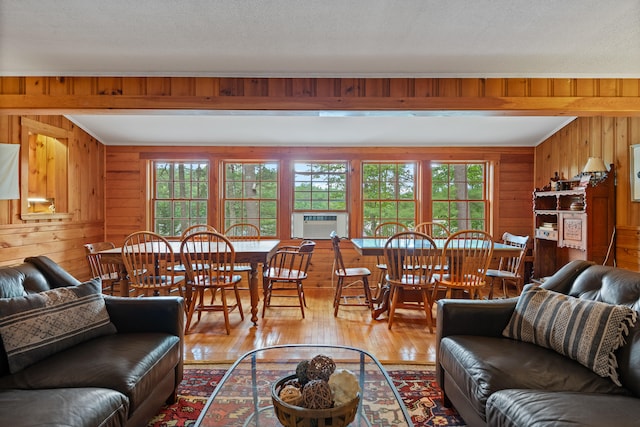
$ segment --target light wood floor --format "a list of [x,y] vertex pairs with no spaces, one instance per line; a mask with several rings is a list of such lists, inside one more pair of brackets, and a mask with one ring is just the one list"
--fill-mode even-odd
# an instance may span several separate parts
[[367,307],[340,307],[337,319],[333,314],[332,302],[333,290],[329,288],[305,289],[307,306],[303,320],[299,308],[268,308],[265,317],[261,319],[262,300],[260,306],[258,325],[254,327],[250,319],[250,308],[248,292],[243,290],[243,306],[246,318],[242,322],[237,311],[230,313],[231,332],[228,336],[225,331],[223,316],[220,312],[204,313],[200,322],[193,325],[185,337],[185,363],[230,363],[246,352],[258,348],[280,344],[324,344],[353,346],[369,351],[383,363],[435,364],[435,334],[429,333],[424,312],[398,309],[392,331],[388,331],[387,316],[383,315],[373,321]]

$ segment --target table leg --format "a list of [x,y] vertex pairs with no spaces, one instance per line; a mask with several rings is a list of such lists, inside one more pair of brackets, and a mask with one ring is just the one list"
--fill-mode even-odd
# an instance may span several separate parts
[[253,324],[257,326],[258,316],[257,316],[260,298],[259,296],[260,284],[258,270],[258,262],[251,262],[251,275],[250,286],[251,316],[251,320]]

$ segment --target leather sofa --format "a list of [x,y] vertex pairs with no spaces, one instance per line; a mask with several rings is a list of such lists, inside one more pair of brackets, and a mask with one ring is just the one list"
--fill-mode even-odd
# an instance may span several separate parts
[[[50,426],[146,426],[163,404],[175,402],[177,387],[183,376],[183,333],[184,329],[183,298],[177,297],[127,298],[104,296],[104,306],[115,328],[111,333],[89,339],[46,357],[16,372],[11,373],[4,338],[0,343],[0,425],[23,426],[45,425]],[[37,297],[45,291],[69,287],[79,288],[82,284],[49,258],[41,256],[24,259],[24,263],[14,266],[0,267],[0,297],[22,292],[27,299],[29,294]],[[20,297],[0,300],[10,304]]]
[[[519,298],[501,300],[439,300],[437,304],[437,351],[436,374],[438,383],[442,389],[445,405],[454,407],[469,426],[637,426],[640,422],[640,320],[630,329],[624,343],[616,351],[620,387],[609,378],[603,378],[577,362],[553,350],[527,342],[504,337],[502,333],[509,322]],[[579,298],[626,306],[640,312],[640,273],[591,263],[587,261],[572,261],[539,286],[543,288]]]

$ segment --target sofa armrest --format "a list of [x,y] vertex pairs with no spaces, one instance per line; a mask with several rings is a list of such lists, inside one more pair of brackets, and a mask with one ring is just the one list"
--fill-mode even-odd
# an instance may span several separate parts
[[539,287],[568,295],[577,277],[584,271],[595,264],[594,262],[581,260],[575,260],[568,263],[542,283]]
[[179,337],[179,361],[175,369],[175,382],[172,400],[176,398],[178,384],[183,380],[184,354],[184,299],[180,297],[161,296],[145,298],[135,298],[104,296],[105,304],[111,320],[120,334],[133,333],[156,332],[167,333]]
[[511,318],[517,302],[516,298],[497,300],[478,300],[442,299],[437,301],[436,340],[436,379],[440,387],[444,390],[444,371],[440,363],[440,346],[442,338],[455,335],[470,335],[499,337]]
[[442,299],[437,301],[437,342],[444,337],[452,335],[462,335],[501,336],[503,330],[509,322],[518,298],[510,298],[512,299],[484,300]]
[[33,257],[29,257],[25,258],[24,262],[34,265],[45,277],[49,283],[50,288],[73,286],[79,285],[81,282],[70,274],[59,265],[46,256],[37,256]]
[[184,301],[182,297],[163,297],[133,298],[105,296],[105,304],[111,320],[116,327],[119,333],[156,332],[162,332],[174,335],[183,339],[184,331]]

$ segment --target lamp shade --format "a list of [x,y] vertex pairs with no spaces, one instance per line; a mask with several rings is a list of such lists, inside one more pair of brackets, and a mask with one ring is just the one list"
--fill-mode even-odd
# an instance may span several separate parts
[[601,158],[597,157],[589,157],[587,163],[583,169],[583,173],[606,172],[608,171],[604,162]]

